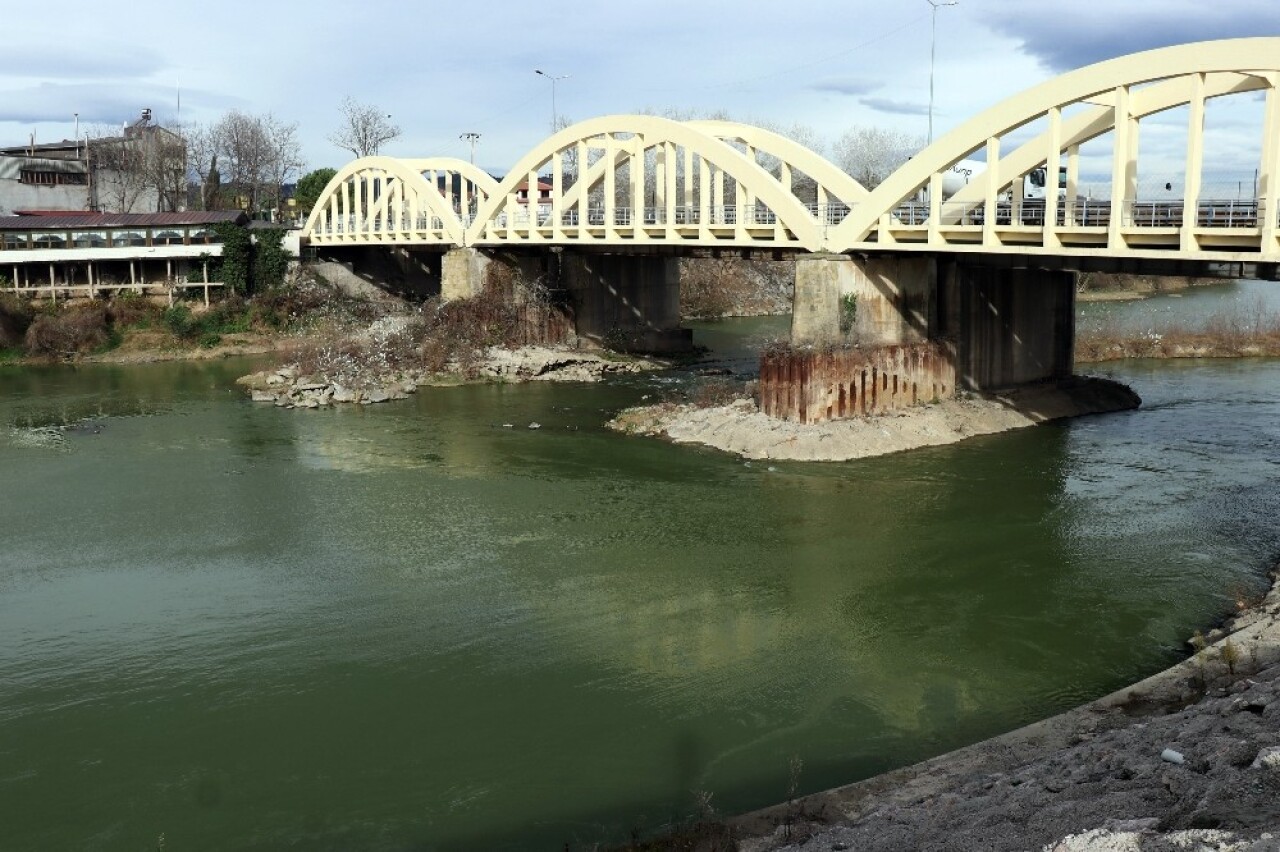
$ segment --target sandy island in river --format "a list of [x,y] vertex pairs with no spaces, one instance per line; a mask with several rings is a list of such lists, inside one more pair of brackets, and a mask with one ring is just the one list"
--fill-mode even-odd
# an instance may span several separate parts
[[950,444],[972,436],[998,433],[1061,418],[1131,409],[1140,406],[1140,398],[1129,387],[1103,378],[1075,377],[1063,381],[1026,386],[1006,393],[968,396],[872,417],[804,424],[774,419],[761,412],[749,398],[710,408],[669,403],[626,409],[609,422],[610,428],[629,434],[662,436],[678,443],[699,443],[746,458],[804,461],[841,461],[886,454],[926,446]]

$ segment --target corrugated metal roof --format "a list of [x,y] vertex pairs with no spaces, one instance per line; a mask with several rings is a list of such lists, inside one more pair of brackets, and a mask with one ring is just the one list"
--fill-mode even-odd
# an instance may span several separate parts
[[172,227],[187,225],[202,225],[226,222],[245,224],[249,218],[241,211],[194,211],[136,214],[104,213],[81,213],[70,211],[32,211],[37,214],[0,217],[0,231],[65,230],[84,230],[114,228]]

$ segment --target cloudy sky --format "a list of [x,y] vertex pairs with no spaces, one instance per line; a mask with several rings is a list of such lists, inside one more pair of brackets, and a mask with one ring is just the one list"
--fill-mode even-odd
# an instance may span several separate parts
[[[738,119],[807,125],[829,142],[853,125],[874,125],[925,136],[929,101],[931,4],[925,0],[665,0],[574,2],[514,0],[361,0],[224,0],[220,3],[64,0],[46,13],[8,16],[0,59],[0,145],[71,138],[76,112],[82,128],[118,125],[150,106],[161,123],[181,121],[210,123],[231,108],[296,122],[308,168],[340,165],[350,157],[325,139],[337,127],[337,106],[345,95],[378,106],[403,128],[403,136],[382,152],[401,156],[468,155],[460,133],[480,132],[477,163],[499,174],[547,134],[552,117],[552,83],[533,70],[569,76],[555,85],[557,112],[573,120],[639,110],[726,111]],[[1147,48],[1211,38],[1280,34],[1280,0],[964,0],[937,10],[935,137],[985,107],[1064,70]]]

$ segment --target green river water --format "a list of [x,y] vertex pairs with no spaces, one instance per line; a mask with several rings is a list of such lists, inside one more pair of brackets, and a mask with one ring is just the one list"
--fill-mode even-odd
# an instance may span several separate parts
[[[849,464],[760,463],[604,430],[611,413],[688,379],[677,373],[592,385],[497,385],[423,390],[406,402],[329,411],[289,411],[250,403],[231,382],[254,365],[240,362],[0,370],[0,849],[156,850],[257,850],[565,849],[624,838],[689,814],[697,793],[728,814],[820,789],[914,761],[1076,705],[1176,661],[1188,633],[1225,613],[1237,594],[1263,591],[1265,570],[1280,552],[1280,361],[1110,364],[1100,370],[1136,387],[1143,408]],[[750,365],[753,338],[785,326],[785,319],[698,325],[711,364]]]

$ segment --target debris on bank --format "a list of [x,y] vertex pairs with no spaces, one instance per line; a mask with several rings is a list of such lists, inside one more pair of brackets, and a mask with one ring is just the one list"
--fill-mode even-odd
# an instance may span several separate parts
[[343,363],[340,358],[327,362],[344,365],[337,369],[305,370],[296,363],[242,377],[236,382],[246,388],[255,402],[271,403],[280,407],[313,409],[342,404],[366,405],[405,399],[422,386],[450,385],[471,381],[519,382],[534,381],[599,382],[605,375],[660,369],[663,363],[640,358],[603,355],[562,346],[528,346],[512,349],[491,346],[473,365],[449,364],[442,372],[416,367],[378,367]]

